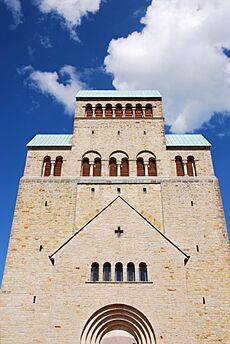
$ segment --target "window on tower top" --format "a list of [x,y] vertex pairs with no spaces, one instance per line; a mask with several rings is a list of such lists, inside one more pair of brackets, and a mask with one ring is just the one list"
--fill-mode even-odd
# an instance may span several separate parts
[[110,104],[106,104],[105,113],[105,117],[112,117],[113,115],[112,105]]

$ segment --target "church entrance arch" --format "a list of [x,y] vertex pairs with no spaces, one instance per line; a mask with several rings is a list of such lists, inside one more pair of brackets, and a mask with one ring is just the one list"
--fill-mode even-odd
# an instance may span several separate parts
[[[156,344],[156,339],[152,325],[144,314],[135,308],[131,306],[123,304],[114,304],[103,307],[97,311],[89,318],[84,327],[82,332],[81,339],[81,344],[112,344],[115,339],[111,339],[111,335],[115,333],[114,331],[123,331],[123,333],[126,333],[126,339],[124,339],[124,344]],[[127,340],[128,336],[134,341],[131,342]]]

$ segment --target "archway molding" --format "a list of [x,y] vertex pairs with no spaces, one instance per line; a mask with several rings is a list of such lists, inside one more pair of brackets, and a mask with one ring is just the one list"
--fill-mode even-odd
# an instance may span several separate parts
[[135,308],[129,305],[121,304],[112,304],[101,308],[97,311],[89,318],[84,327],[82,332],[81,339],[81,344],[100,344],[102,341],[105,335],[112,331],[117,330],[123,330],[130,334],[135,340],[137,344],[156,344],[156,339],[154,331],[152,326],[150,322],[144,314]]

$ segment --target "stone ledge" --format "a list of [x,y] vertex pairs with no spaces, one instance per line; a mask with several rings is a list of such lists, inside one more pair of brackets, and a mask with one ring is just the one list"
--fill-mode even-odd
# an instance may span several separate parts
[[160,177],[21,177],[21,183],[39,182],[46,183],[65,183],[88,184],[107,184],[111,185],[116,184],[160,184],[164,182],[182,183],[185,182],[212,182],[218,179],[214,176],[190,177],[164,177],[158,176]]

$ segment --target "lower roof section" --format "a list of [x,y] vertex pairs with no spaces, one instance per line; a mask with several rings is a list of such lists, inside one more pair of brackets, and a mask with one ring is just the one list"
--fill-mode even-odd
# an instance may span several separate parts
[[[202,134],[185,134],[181,135],[173,134],[166,134],[166,146],[169,147],[210,147],[211,145]],[[42,135],[36,135],[27,145],[28,148],[33,147],[71,147],[72,135],[60,134],[53,134],[51,135],[46,134]]]

